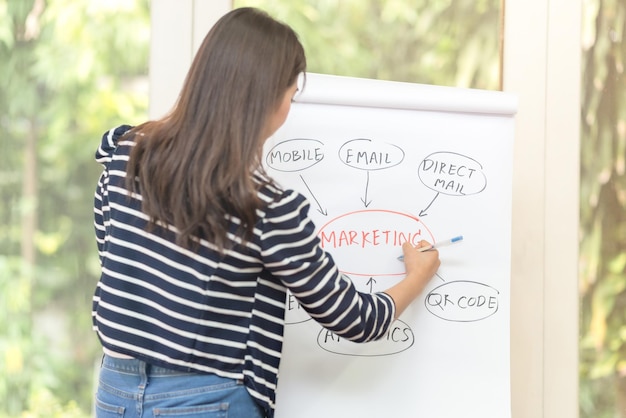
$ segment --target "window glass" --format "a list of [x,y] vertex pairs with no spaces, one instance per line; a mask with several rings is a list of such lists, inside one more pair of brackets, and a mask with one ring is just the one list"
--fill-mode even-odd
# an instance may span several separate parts
[[583,5],[582,69],[580,231],[581,240],[580,255],[580,418],[626,418],[626,159],[626,81],[624,76],[626,5],[622,0],[584,0]]
[[93,231],[92,200],[100,169],[93,158],[104,129],[119,123],[134,123],[147,117],[147,80],[150,31],[149,0],[9,0],[0,2],[0,183],[0,358],[0,417],[90,417],[93,392],[93,372],[100,350],[95,334],[91,330],[91,299],[98,276],[98,263]]
[[234,7],[257,6],[291,25],[298,32],[307,54],[309,72],[460,87],[466,87],[497,90],[500,86],[501,0],[414,0],[234,0]]

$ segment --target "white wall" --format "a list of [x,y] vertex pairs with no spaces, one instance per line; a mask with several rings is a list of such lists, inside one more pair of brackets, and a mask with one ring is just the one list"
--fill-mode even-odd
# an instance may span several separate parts
[[187,71],[195,53],[210,28],[220,16],[232,9],[232,0],[151,0],[151,16],[152,24],[150,62],[150,98],[149,115],[151,119],[160,117],[169,111],[177,98]]
[[[511,333],[512,410],[514,418],[574,418],[578,415],[578,268],[580,68],[580,43],[582,0],[504,0],[505,10],[503,89],[518,95],[519,103],[516,126],[513,190]],[[150,117],[159,117],[169,109],[175,100],[194,53],[209,27],[233,5],[228,0],[152,0],[152,42],[150,68],[151,95]]]
[[560,417],[578,417],[578,270],[579,160],[581,22],[582,2],[578,0],[506,0],[504,44],[504,90],[519,96],[514,164],[513,241],[511,336],[513,418]]

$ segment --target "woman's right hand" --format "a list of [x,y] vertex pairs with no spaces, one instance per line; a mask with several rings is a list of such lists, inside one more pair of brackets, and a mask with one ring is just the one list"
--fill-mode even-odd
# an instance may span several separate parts
[[427,282],[434,276],[440,265],[439,252],[428,242],[422,239],[417,246],[414,246],[408,242],[404,243],[402,247],[406,272],[406,276],[416,276],[416,278],[423,280]]
[[385,291],[394,301],[396,309],[396,313],[395,318],[397,319],[413,300],[419,296],[429,281],[434,276],[440,265],[439,253],[428,241],[421,240],[416,247],[409,243],[404,243],[402,247],[406,272],[406,277],[398,283]]

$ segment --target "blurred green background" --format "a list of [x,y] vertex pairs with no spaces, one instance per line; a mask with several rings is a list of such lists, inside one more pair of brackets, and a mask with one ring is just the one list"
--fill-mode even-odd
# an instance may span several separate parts
[[[100,168],[92,158],[102,133],[113,125],[139,123],[147,118],[150,27],[150,0],[0,0],[0,273],[0,417],[91,417],[93,382],[100,355],[97,339],[91,330],[90,306],[92,293],[98,278],[98,264],[92,224],[92,198]],[[583,99],[580,122],[582,127],[580,217],[580,414],[582,418],[626,418],[626,179],[626,121],[624,105],[625,0],[588,0],[584,1],[581,82]],[[311,72],[485,89],[500,88],[500,64],[501,0],[271,0],[243,1],[234,1],[234,6],[257,5],[296,28],[306,49]]]

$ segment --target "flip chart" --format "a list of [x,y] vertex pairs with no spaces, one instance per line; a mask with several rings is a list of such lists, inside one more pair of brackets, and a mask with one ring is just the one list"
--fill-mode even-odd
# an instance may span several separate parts
[[414,417],[445,418],[510,418],[510,392],[509,339],[512,160],[516,97],[502,92],[476,90],[334,76],[309,73],[303,94],[297,97],[286,122],[264,146],[264,162],[267,172],[286,188],[294,188],[307,196],[323,247],[332,254],[342,272],[363,292],[383,291],[404,277],[404,263],[398,260],[403,242],[425,239],[432,243],[463,235],[463,241],[440,249],[441,267],[420,297],[402,314],[382,340],[363,344],[347,341],[322,328],[303,311],[292,296],[288,296],[284,348],[277,394],[277,418]]

